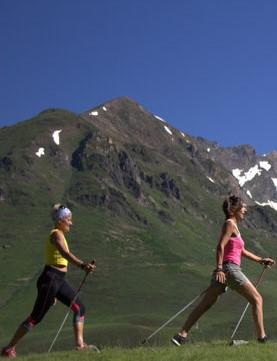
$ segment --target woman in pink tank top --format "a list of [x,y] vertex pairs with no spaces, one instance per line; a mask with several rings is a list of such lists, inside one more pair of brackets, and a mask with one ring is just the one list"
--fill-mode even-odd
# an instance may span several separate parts
[[226,286],[237,291],[241,295],[246,298],[251,305],[253,310],[253,315],[256,328],[258,342],[264,343],[268,340],[265,332],[263,318],[263,302],[262,297],[255,287],[241,270],[240,265],[242,256],[261,264],[266,265],[272,265],[276,262],[270,258],[263,258],[256,255],[245,249],[244,242],[240,234],[238,227],[238,223],[242,221],[245,217],[247,212],[247,208],[240,197],[234,196],[230,196],[223,202],[223,210],[226,216],[226,220],[223,225],[216,253],[216,268],[213,273],[211,283],[199,304],[193,309],[179,333],[174,336],[171,340],[177,347],[187,342],[189,330],[206,311],[216,302],[218,298],[225,290]]

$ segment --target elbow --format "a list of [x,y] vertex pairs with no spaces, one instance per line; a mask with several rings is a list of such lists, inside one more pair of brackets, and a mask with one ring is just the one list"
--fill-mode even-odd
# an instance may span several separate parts
[[60,251],[61,255],[66,259],[69,260],[70,256],[70,253],[66,251]]
[[216,251],[217,249],[217,254],[223,254],[224,252],[224,247],[221,246],[223,245],[218,245]]

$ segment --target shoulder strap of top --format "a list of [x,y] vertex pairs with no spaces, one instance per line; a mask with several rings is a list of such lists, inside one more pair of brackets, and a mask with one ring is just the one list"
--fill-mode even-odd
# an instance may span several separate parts
[[234,226],[237,231],[239,236],[240,236],[240,232],[235,222],[231,219],[227,219],[226,222],[231,222]]
[[[51,240],[51,237],[53,233],[59,231],[60,233],[59,229],[55,228],[56,229],[52,229],[50,233],[49,240],[52,244]],[[63,239],[66,247],[69,252],[69,247],[66,239],[64,234],[62,234]]]
[[52,235],[58,231],[58,229],[54,228],[56,229],[52,229],[50,232],[49,237],[50,242],[51,240]]

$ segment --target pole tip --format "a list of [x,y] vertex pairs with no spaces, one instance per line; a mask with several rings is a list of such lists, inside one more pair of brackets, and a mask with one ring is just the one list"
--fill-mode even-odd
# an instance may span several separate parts
[[248,344],[249,342],[245,340],[231,340],[229,344],[231,346],[239,346]]

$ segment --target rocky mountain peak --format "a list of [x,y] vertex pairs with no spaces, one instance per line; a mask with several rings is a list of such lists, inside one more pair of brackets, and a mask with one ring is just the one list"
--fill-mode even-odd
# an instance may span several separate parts
[[[196,176],[198,182],[210,182],[212,187],[221,195],[227,190],[239,190],[248,200],[250,204],[268,205],[277,210],[276,188],[277,184],[277,151],[262,157],[257,155],[254,148],[249,145],[241,145],[227,148],[221,147],[216,143],[200,137],[192,137],[173,127],[163,119],[147,110],[136,101],[128,97],[122,97],[105,102],[83,113],[79,116],[69,111],[58,109],[49,109],[40,113],[37,117],[27,122],[23,122],[14,126],[13,137],[9,138],[6,133],[9,129],[2,130],[3,146],[0,162],[0,168],[7,173],[13,171],[20,178],[22,174],[27,175],[31,170],[30,165],[36,169],[40,170],[40,163],[48,158],[48,164],[70,173],[70,166],[83,172],[102,168],[112,177],[112,182],[133,187],[140,200],[147,198],[140,184],[155,185],[155,176],[162,180],[161,174],[169,174],[168,184],[174,184],[178,189],[178,199],[183,199],[175,176],[170,178],[169,168],[174,167],[174,173],[179,169],[178,177],[192,180]],[[20,151],[22,159],[17,155],[14,144],[18,144],[17,138],[20,134],[23,147]],[[156,175],[151,173],[158,163],[160,170]],[[7,184],[0,184],[1,189],[8,189]],[[21,165],[25,165],[25,170],[20,170]],[[120,173],[127,172],[128,176]]]

